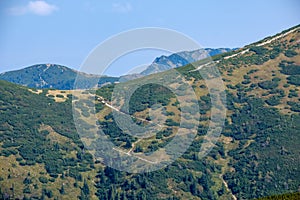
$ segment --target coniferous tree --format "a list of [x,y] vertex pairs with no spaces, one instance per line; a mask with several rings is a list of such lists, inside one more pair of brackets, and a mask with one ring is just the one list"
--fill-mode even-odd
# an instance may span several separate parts
[[62,193],[62,195],[65,194],[65,192],[64,185],[62,185],[59,191],[61,195]]
[[90,190],[88,185],[85,179],[84,182],[82,190],[84,194],[88,196],[90,194]]

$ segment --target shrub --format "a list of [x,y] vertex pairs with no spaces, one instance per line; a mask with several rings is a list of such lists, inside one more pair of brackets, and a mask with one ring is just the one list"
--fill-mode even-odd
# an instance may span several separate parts
[[42,176],[40,178],[39,176],[39,181],[42,183],[48,183],[48,179],[46,177]]
[[56,97],[59,98],[64,98],[64,96],[60,94],[57,94]]
[[32,183],[32,180],[28,177],[26,177],[23,182],[23,184],[28,185]]
[[252,47],[248,50],[254,52],[258,55],[262,55],[266,53],[267,51],[267,49],[263,47],[259,46],[254,46]]
[[285,54],[286,57],[293,57],[297,55],[297,52],[293,51],[295,50],[290,50],[290,49],[286,51]]
[[31,193],[31,191],[29,187],[27,187],[23,189],[23,193]]
[[272,81],[279,82],[281,79],[277,77],[275,78],[273,78]]
[[286,103],[291,106],[291,110],[295,112],[300,112],[300,103],[293,102],[290,101]]
[[280,63],[282,64],[278,65],[281,67],[281,73],[288,75],[300,75],[300,67],[299,65],[291,64],[288,65]]
[[259,87],[261,87],[262,89],[271,90],[269,89],[274,89],[278,87],[278,82],[276,81],[266,81],[258,83]]
[[247,79],[243,81],[242,80],[242,84],[246,85],[252,82],[250,81],[252,80]]
[[284,84],[283,87],[286,88],[290,86],[289,84]]
[[300,86],[300,75],[296,75],[292,76],[289,76],[287,79],[289,84],[294,84],[292,85]]
[[265,101],[268,105],[272,106],[276,106],[276,105],[280,104],[280,99],[278,97],[274,96],[271,97]]

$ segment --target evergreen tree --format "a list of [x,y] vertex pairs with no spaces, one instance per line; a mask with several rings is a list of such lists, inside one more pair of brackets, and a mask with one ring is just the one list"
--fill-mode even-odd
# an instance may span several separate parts
[[65,192],[64,185],[62,185],[59,191],[61,195],[62,193],[62,195],[65,194]]
[[84,181],[83,188],[82,189],[83,193],[87,196],[90,194],[90,190],[88,185],[85,179]]
[[121,197],[120,199],[123,200],[127,200],[126,193],[127,192],[122,192]]
[[111,200],[115,200],[116,194],[115,186],[114,185],[110,187],[109,192],[108,199]]
[[84,193],[82,189],[81,192],[81,193],[79,197],[80,200],[89,200],[89,196],[85,194]]

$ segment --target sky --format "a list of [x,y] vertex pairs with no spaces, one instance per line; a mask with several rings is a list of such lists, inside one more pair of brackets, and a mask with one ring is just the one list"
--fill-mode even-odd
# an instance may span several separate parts
[[[51,63],[64,65],[74,69],[79,69],[83,62],[94,48],[99,44],[114,35],[128,30],[146,27],[157,27],[171,29],[182,33],[192,38],[203,47],[209,47],[213,48],[226,47],[232,48],[240,47],[275,34],[300,23],[300,0],[247,0],[243,1],[237,0],[217,0],[201,1],[197,0],[183,1],[164,1],[118,0],[114,1],[94,0],[71,1],[63,0],[0,0],[0,72],[8,71],[23,68],[34,64],[45,63]],[[156,50],[146,50],[122,57],[113,63],[107,74],[115,76],[122,75],[136,66],[150,64],[158,56],[169,53]]]

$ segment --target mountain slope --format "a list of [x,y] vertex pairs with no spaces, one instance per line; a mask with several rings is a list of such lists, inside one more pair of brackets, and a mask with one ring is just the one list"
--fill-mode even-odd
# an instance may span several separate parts
[[33,88],[53,88],[57,89],[66,90],[73,89],[74,82],[77,76],[82,80],[83,85],[81,85],[81,88],[85,88],[94,87],[95,82],[99,80],[98,84],[100,85],[104,84],[108,82],[114,82],[118,80],[118,78],[93,75],[87,74],[73,70],[64,66],[52,64],[41,64],[39,65],[35,65],[22,69],[14,71],[7,72],[0,74],[0,79],[8,81],[14,83],[26,86]]
[[216,49],[208,48],[204,48],[206,49],[202,49],[191,51],[185,51],[172,54],[169,56],[162,56],[155,59],[152,64],[145,69],[145,70],[140,73],[142,75],[149,75],[151,74],[165,71],[169,69],[175,68],[189,64],[202,59],[227,52],[231,51],[234,49],[226,48],[220,48]]
[[[38,198],[55,197],[61,199],[74,199],[74,195],[80,195],[80,189],[83,185],[83,181],[87,178],[86,173],[89,173],[94,166],[91,156],[84,152],[82,148],[82,144],[76,132],[72,118],[72,113],[69,95],[67,102],[56,103],[52,98],[46,96],[48,91],[47,89],[38,95],[25,87],[0,80],[0,144],[0,199],[23,199],[23,197],[33,197]],[[63,197],[61,189],[63,186],[64,192],[71,195]],[[74,187],[75,182],[78,186]]]
[[[39,94],[22,86],[0,81],[0,153],[0,197],[15,198],[31,197],[40,198],[73,199],[79,197],[83,199],[225,199],[252,199],[298,191],[300,184],[300,162],[299,158],[300,124],[299,83],[300,69],[300,26],[292,28],[290,32],[284,32],[257,43],[235,51],[215,56],[210,60],[196,63],[197,69],[192,65],[176,68],[192,86],[196,94],[199,107],[200,121],[195,138],[186,152],[173,163],[157,171],[144,173],[130,173],[119,171],[103,165],[101,160],[94,163],[90,154],[82,147],[93,142],[98,139],[89,135],[80,141],[72,117],[71,95],[66,95],[65,101],[57,102],[49,95],[51,90],[43,89]],[[164,149],[172,140],[178,125],[181,108],[173,92],[157,84],[147,84],[140,87],[133,94],[129,103],[129,113],[138,125],[157,120],[151,117],[151,112],[162,110],[161,116],[166,117],[163,129],[152,137],[140,139],[124,132],[119,128],[112,114],[111,95],[116,85],[112,84],[101,88],[96,91],[97,98],[78,98],[88,93],[94,94],[94,91],[74,91],[74,104],[81,105],[74,112],[79,113],[83,129],[91,134],[90,105],[95,103],[99,126],[118,149],[126,153],[138,155],[142,153],[153,154],[159,149]],[[227,102],[227,114],[224,128],[215,146],[206,157],[200,158],[198,153],[200,148],[204,143],[211,113],[211,100],[214,96],[210,95],[205,82],[196,69],[208,71],[213,63],[220,70],[226,89]],[[162,72],[117,85],[125,90],[128,86],[136,86],[147,80],[163,78],[169,72]],[[172,156],[172,152],[166,150],[165,155]],[[123,102],[121,98],[119,104],[122,109]],[[165,109],[157,108],[159,103]],[[56,93],[64,94],[63,90]],[[183,86],[179,91],[185,91]]]
[[[140,185],[146,195],[156,199],[170,193],[180,199],[251,199],[283,193],[296,192],[300,185],[299,152],[298,146],[300,139],[300,106],[299,102],[300,46],[300,34],[299,25],[274,36],[235,51],[215,56],[211,60],[203,60],[195,63],[197,69],[191,64],[177,69],[192,85],[199,97],[199,102],[201,117],[201,124],[198,129],[198,134],[194,142],[181,158],[165,169],[142,176],[145,184],[152,186],[151,190]],[[228,112],[224,129],[216,145],[206,158],[199,161],[195,154],[205,140],[204,135],[208,126],[208,120],[210,116],[210,100],[205,83],[197,70],[208,71],[211,65],[215,65],[219,68],[227,90],[227,106]],[[164,124],[175,128],[179,122],[177,116],[180,111],[174,102],[174,97],[166,92],[161,93],[162,88],[152,86],[148,88],[143,88],[130,98],[129,112],[135,117],[138,122],[140,118],[147,119],[149,113],[153,112],[152,107],[156,102],[160,102],[167,111],[164,115],[168,116],[168,123]],[[154,138],[145,139],[141,141],[136,138],[127,136],[133,149],[128,148],[128,142],[123,138],[122,131],[111,133],[109,127],[116,127],[115,123],[108,111],[104,109],[98,114],[103,115],[101,125],[117,147],[125,152],[150,153],[164,147],[174,132],[160,133]],[[145,79],[161,80],[168,73],[159,73],[125,83],[123,91],[134,85],[142,85]],[[104,97],[109,103],[110,99],[106,89],[102,87],[97,94]],[[116,191],[123,190],[127,187],[122,182],[114,186]],[[109,188],[99,185],[99,194]],[[155,188],[151,176],[157,178]],[[182,173],[175,173],[179,165]],[[202,169],[205,162],[206,170]],[[166,191],[159,188],[168,188]],[[154,95],[149,97],[148,93]]]

